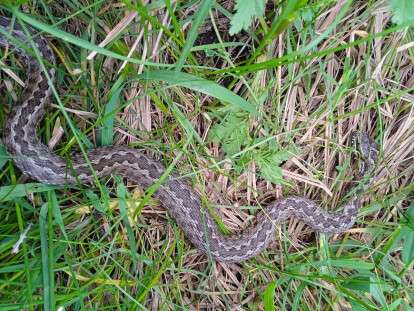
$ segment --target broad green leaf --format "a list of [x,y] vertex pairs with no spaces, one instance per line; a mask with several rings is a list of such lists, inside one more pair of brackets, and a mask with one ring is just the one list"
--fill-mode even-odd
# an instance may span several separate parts
[[201,78],[187,73],[164,70],[152,70],[139,75],[138,78],[142,80],[155,81],[162,81],[166,83],[171,87],[184,87],[211,96],[247,111],[252,113],[256,113],[256,108],[244,99],[227,89],[212,81]]
[[[399,299],[395,300],[393,303],[385,305],[381,310],[382,311],[387,311],[400,310],[401,305],[403,301],[400,297]],[[402,307],[401,310],[404,310]]]
[[44,192],[50,190],[63,188],[64,186],[45,185],[38,183],[28,183],[26,184],[22,184],[6,186],[0,187],[0,202],[10,201],[16,198],[23,197],[33,193]]
[[410,0],[389,0],[389,7],[393,14],[392,21],[397,24],[400,25],[407,23],[414,23],[414,1]]
[[264,306],[265,311],[274,311],[275,309],[274,300],[275,294],[275,290],[277,286],[276,282],[274,281],[268,284],[263,294],[263,298]]
[[66,240],[66,241],[70,241],[66,232],[64,223],[59,204],[58,199],[54,191],[50,191],[49,200],[52,207],[52,210],[53,216],[60,229]]
[[354,275],[356,276],[351,276],[346,279],[341,285],[352,290],[360,291],[364,292],[368,292],[370,291],[371,283],[371,278],[368,274],[367,276],[361,275]]
[[401,253],[402,258],[401,258],[404,263],[404,264],[408,264],[413,261],[414,257],[414,231],[407,228],[404,228],[401,233],[403,240],[402,255]]
[[371,278],[370,291],[371,294],[377,302],[384,306],[385,304],[386,306],[386,299],[384,293],[385,289],[383,285],[384,284],[379,284],[377,276]]
[[311,263],[315,266],[328,266],[341,268],[345,268],[359,270],[370,270],[374,269],[375,265],[375,264],[371,262],[367,262],[359,259],[330,259],[328,260],[327,260]]
[[113,133],[114,120],[116,115],[117,107],[119,104],[121,91],[122,91],[125,84],[122,82],[124,81],[123,76],[120,76],[111,89],[109,93],[109,100],[105,107],[105,114],[102,121],[103,125],[101,129],[100,138],[102,146],[108,146],[113,144],[113,137],[114,131]]
[[106,209],[104,203],[103,205],[97,194],[95,194],[92,190],[88,189],[86,189],[84,193],[87,196],[89,200],[88,204],[92,205],[96,210],[102,213],[105,213]]

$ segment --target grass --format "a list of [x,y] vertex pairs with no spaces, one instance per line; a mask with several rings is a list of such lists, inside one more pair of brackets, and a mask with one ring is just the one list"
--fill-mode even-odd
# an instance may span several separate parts
[[[129,5],[125,2],[101,1],[39,1],[34,5],[27,4],[13,13],[24,22],[43,32],[50,42],[57,57],[54,104],[39,128],[38,134],[60,155],[70,160],[72,152],[98,145],[125,144],[142,149],[164,163],[170,175],[172,170],[189,179],[224,231],[236,231],[248,225],[257,211],[278,197],[294,194],[315,199],[328,210],[335,210],[348,199],[354,168],[349,141],[353,130],[367,131],[378,144],[380,156],[372,184],[362,197],[364,205],[353,228],[339,236],[318,235],[299,221],[291,220],[279,228],[276,241],[261,255],[239,264],[223,264],[211,261],[190,244],[159,202],[130,182],[116,177],[98,181],[94,187],[67,188],[42,185],[20,175],[4,149],[0,149],[0,310],[96,309],[101,310],[343,310],[412,310],[414,306],[413,274],[414,254],[413,156],[414,134],[412,28],[393,25],[385,2],[315,1],[300,5],[267,7],[266,14],[247,31],[232,37],[228,33],[232,2],[198,1],[156,1],[149,5]],[[3,72],[1,120],[5,118],[20,92],[15,81]],[[10,54],[3,61],[19,77],[24,78],[24,67]],[[1,6],[2,14],[11,15],[11,9]],[[18,253],[12,252],[18,241]]]

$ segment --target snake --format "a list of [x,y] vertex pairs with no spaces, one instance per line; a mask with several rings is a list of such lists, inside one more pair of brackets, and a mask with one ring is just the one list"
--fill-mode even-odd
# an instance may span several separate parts
[[[156,183],[165,172],[165,167],[157,160],[147,155],[145,151],[123,145],[98,147],[73,155],[69,161],[50,150],[37,136],[37,128],[44,116],[49,105],[51,94],[50,84],[54,81],[56,62],[54,54],[47,40],[30,26],[23,26],[5,16],[0,16],[0,46],[14,53],[25,66],[26,80],[17,104],[11,108],[5,122],[3,142],[15,164],[22,174],[44,184],[73,187],[80,184],[90,186],[100,177],[118,175],[135,183],[144,190]],[[362,204],[360,199],[366,187],[354,192],[338,212],[327,212],[315,202],[305,197],[297,196],[286,196],[276,200],[258,212],[252,224],[240,232],[229,235],[222,232],[214,219],[203,205],[200,195],[194,190],[189,181],[172,172],[163,181],[158,183],[156,191],[152,194],[168,212],[182,230],[189,241],[211,259],[221,262],[239,262],[253,257],[266,249],[275,238],[278,226],[292,217],[302,221],[319,233],[336,234],[342,233],[354,225],[358,212]],[[358,132],[355,136],[359,146],[359,151],[353,148],[363,161],[358,177],[355,181],[358,186],[369,173],[377,161],[377,151],[375,143],[366,133]],[[39,55],[42,59],[43,67],[38,60]]]

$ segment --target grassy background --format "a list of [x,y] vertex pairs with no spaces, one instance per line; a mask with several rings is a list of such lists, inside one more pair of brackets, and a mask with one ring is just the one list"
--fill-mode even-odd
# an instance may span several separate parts
[[[140,148],[190,180],[209,208],[217,212],[217,221],[223,229],[236,231],[248,225],[256,212],[278,197],[292,193],[314,199],[328,210],[334,210],[346,201],[355,166],[351,157],[350,133],[355,130],[366,131],[377,141],[381,159],[373,175],[374,181],[363,197],[364,204],[354,228],[341,235],[331,237],[317,234],[300,222],[292,220],[280,227],[276,240],[267,251],[248,261],[238,264],[214,263],[187,242],[183,234],[159,203],[133,184],[115,177],[78,190],[41,185],[21,176],[4,151],[0,160],[0,310],[68,309],[126,310],[257,310],[413,310],[413,288],[414,236],[413,175],[414,118],[413,99],[413,29],[393,25],[386,1],[290,1],[276,6],[269,1],[264,16],[259,18],[251,28],[234,36],[229,35],[229,19],[235,11],[232,1],[156,1],[149,5],[132,5],[127,1],[41,1],[26,4],[16,10],[0,6],[4,15],[12,15],[39,30],[47,37],[57,57],[54,105],[38,132],[55,152],[70,160],[73,151],[98,145],[125,144]],[[21,91],[14,80],[3,73],[1,86],[3,97],[1,116],[3,121]],[[9,53],[7,64],[18,76],[24,77],[24,67]],[[17,242],[19,246],[17,253],[12,252]]]

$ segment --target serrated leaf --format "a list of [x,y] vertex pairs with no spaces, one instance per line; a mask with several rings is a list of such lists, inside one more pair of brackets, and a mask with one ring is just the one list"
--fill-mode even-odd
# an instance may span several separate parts
[[254,18],[264,15],[265,9],[266,0],[237,0],[235,7],[236,11],[231,20],[231,27],[229,31],[230,35],[234,35],[242,30],[247,30],[252,23]]
[[282,172],[281,168],[279,166],[281,163],[289,159],[293,154],[288,150],[280,150],[282,151],[273,152],[265,156],[256,158],[256,162],[260,168],[260,173],[263,178],[273,183],[280,184],[286,184],[283,179]]
[[277,165],[281,164],[283,162],[289,160],[292,156],[293,154],[294,153],[289,150],[280,150],[280,151],[273,153],[270,158],[271,158],[271,161]]
[[259,160],[258,163],[260,167],[260,175],[265,179],[273,183],[277,184],[281,184],[283,183],[283,179],[282,172],[281,168],[266,160]]
[[389,7],[393,14],[392,21],[397,24],[399,25],[407,23],[414,23],[414,1],[410,0],[389,0]]
[[248,122],[245,116],[237,113],[232,113],[220,123],[213,126],[211,130],[209,135],[211,140],[216,142],[221,143],[223,150],[227,156],[231,156],[241,151],[242,146],[245,144],[248,131]]

